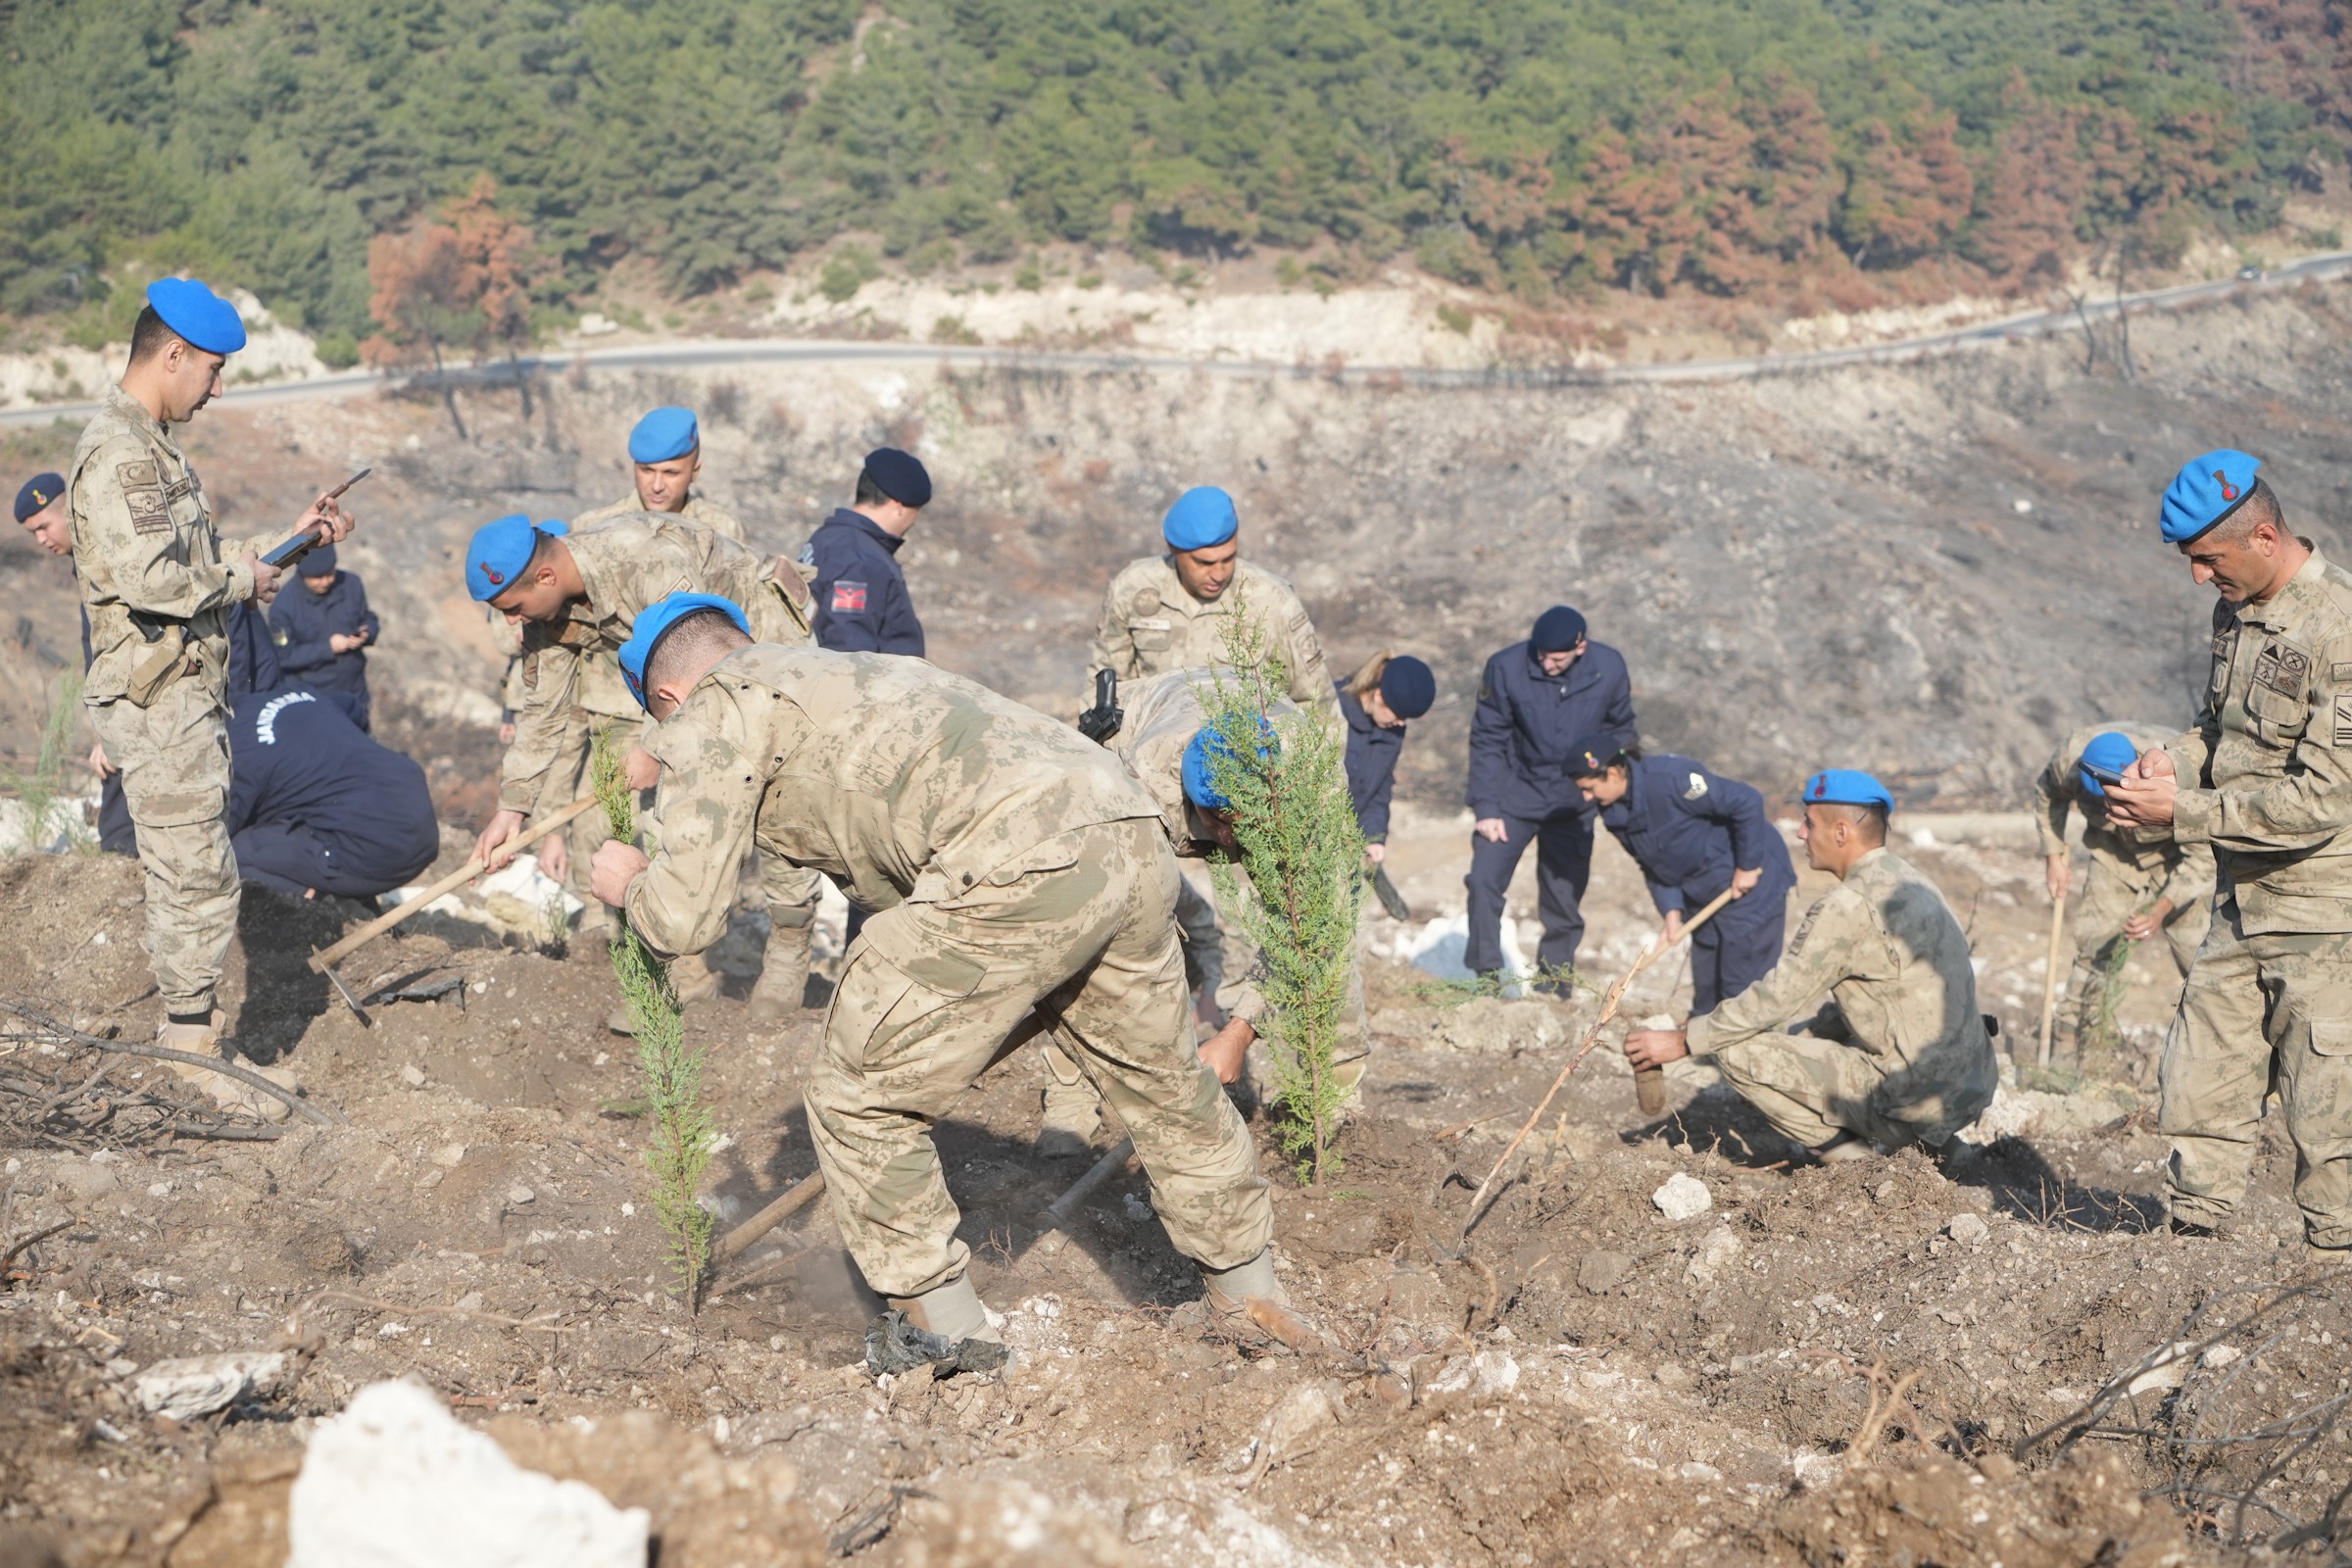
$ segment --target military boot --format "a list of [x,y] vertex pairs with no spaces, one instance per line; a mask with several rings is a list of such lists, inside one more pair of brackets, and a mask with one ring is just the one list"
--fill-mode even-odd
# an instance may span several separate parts
[[[246,1111],[272,1123],[289,1120],[292,1111],[284,1102],[231,1077],[189,1062],[167,1061],[173,1074],[206,1092],[221,1109]],[[159,1030],[155,1043],[164,1048],[219,1059],[225,1014],[216,1006],[205,1023],[176,1023],[168,1018]],[[300,1080],[287,1068],[262,1067],[249,1061],[238,1064],[290,1092],[299,1093]]]
[[[1043,1096],[1043,1116],[1033,1152],[1041,1158],[1068,1157],[1087,1153],[1101,1126],[1100,1098],[1094,1086],[1065,1059],[1057,1062],[1055,1051],[1047,1049],[1048,1080]],[[1075,1081],[1065,1081],[1061,1075],[1066,1066]]]
[[1200,1266],[1206,1305],[1219,1330],[1250,1343],[1278,1342],[1296,1350],[1306,1348],[1321,1339],[1315,1326],[1293,1310],[1288,1296],[1275,1275],[1270,1247],[1245,1263],[1223,1270]]
[[974,1339],[1001,1344],[999,1332],[990,1326],[985,1308],[967,1274],[913,1297],[889,1298],[889,1305],[903,1312],[915,1327],[943,1338],[953,1345]]
[[749,1018],[754,1025],[772,1026],[794,1020],[803,1006],[810,963],[810,925],[772,924],[763,952],[762,967],[749,1002]]

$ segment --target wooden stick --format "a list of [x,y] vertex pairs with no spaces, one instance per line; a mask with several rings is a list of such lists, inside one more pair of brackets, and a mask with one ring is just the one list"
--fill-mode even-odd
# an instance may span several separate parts
[[[438,899],[467,883],[487,868],[477,857],[394,909],[371,920],[334,944],[310,956],[309,965],[313,971],[322,973],[352,952],[421,911]],[[594,795],[576,801],[541,822],[528,826],[521,836],[500,846],[511,855],[519,854],[597,805]]]
[[[1544,1098],[1476,1190],[1462,1230],[1465,1236],[1480,1214],[1482,1202],[1500,1171],[1531,1132],[1572,1073],[1597,1042],[1604,1028],[1614,1017],[1632,981],[1650,963],[1675,945],[1661,942],[1662,929],[1633,965],[1606,993],[1601,1012]],[[1686,940],[1732,900],[1733,892],[1728,888],[1684,924],[1675,942]]]
[[2038,1068],[2047,1070],[2051,1057],[2054,1011],[2059,982],[2059,970],[2068,892],[2062,889],[2054,901],[2036,1062]]
[[825,1190],[824,1176],[819,1172],[807,1177],[725,1236],[714,1250],[714,1261],[723,1261],[733,1258],[762,1239],[786,1218],[808,1204]]

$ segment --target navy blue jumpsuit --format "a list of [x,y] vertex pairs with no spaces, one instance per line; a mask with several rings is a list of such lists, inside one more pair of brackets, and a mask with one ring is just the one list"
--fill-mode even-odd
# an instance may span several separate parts
[[439,854],[439,832],[424,772],[414,760],[375,742],[358,729],[346,710],[347,695],[290,686],[269,693],[250,693],[236,700],[229,728],[232,776],[226,818],[241,879],[298,897],[310,890],[366,898],[401,886],[427,868]]
[[347,570],[338,570],[330,587],[322,594],[315,593],[301,582],[288,582],[277,594],[270,612],[270,628],[286,677],[318,691],[340,691],[352,695],[353,719],[363,731],[370,729],[366,647],[336,654],[329,641],[330,636],[368,633],[371,641],[380,631],[379,619],[368,608],[361,578]]
[[902,572],[894,558],[904,541],[851,509],[836,509],[811,536],[800,559],[814,565],[812,632],[817,646],[826,650],[925,656],[925,638]]
[[1501,818],[1508,836],[1499,844],[1473,833],[1464,962],[1475,973],[1496,972],[1504,964],[1498,931],[1509,882],[1530,840],[1538,846],[1539,906],[1544,929],[1538,959],[1545,968],[1572,968],[1585,927],[1579,904],[1589,881],[1593,812],[1578,792],[1570,761],[1578,740],[1606,731],[1628,747],[1639,739],[1627,667],[1618,651],[1594,641],[1561,675],[1547,676],[1530,643],[1521,640],[1492,657],[1485,667],[1471,727],[1468,801],[1475,818]]
[[1344,767],[1359,827],[1367,843],[1383,843],[1387,838],[1396,768],[1407,727],[1385,728],[1377,723],[1342,679],[1334,682],[1338,703],[1348,728]]
[[1788,895],[1796,880],[1788,848],[1767,817],[1761,794],[1747,783],[1715,775],[1686,757],[1645,757],[1630,764],[1627,793],[1598,815],[1640,866],[1660,915],[1678,909],[1691,915],[1729,887],[1735,869],[1762,869],[1757,887],[1727,906],[1690,936],[1693,1015],[1702,1014],[1745,990],[1780,962]]

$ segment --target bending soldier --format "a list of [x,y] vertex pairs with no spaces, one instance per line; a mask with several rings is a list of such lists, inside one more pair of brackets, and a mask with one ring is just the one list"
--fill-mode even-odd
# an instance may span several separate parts
[[[501,518],[476,532],[466,551],[468,592],[524,627],[521,713],[502,766],[500,808],[480,835],[476,851],[490,863],[504,862],[500,847],[530,818],[559,810],[587,790],[594,742],[601,731],[625,755],[630,786],[643,790],[654,785],[653,760],[638,749],[644,716],[621,676],[615,655],[648,605],[680,588],[719,594],[743,606],[767,642],[806,643],[808,635],[798,571],[680,517],[637,512],[588,528],[536,527],[522,514]],[[760,871],[771,925],[762,971],[751,1001],[753,1021],[770,1022],[791,1016],[802,1004],[818,886],[813,874],[768,857]],[[586,895],[590,854],[605,838],[601,811],[577,818],[568,839],[543,839],[540,854],[545,870]],[[720,983],[697,949],[672,970],[681,1003],[715,997]],[[602,931],[603,906],[590,900],[581,924],[584,935]]]
[[2175,733],[2159,726],[2128,722],[2081,729],[2068,737],[2034,780],[2034,816],[2045,862],[2045,882],[2053,903],[2070,884],[2072,867],[2065,835],[2070,811],[2081,810],[2089,868],[2083,892],[2073,913],[2075,953],[2053,1060],[2072,1059],[2074,1077],[2112,1068],[2116,1042],[2110,999],[2121,994],[2123,956],[2128,943],[2163,939],[2180,973],[2185,977],[2209,927],[2216,879],[2212,846],[2179,844],[2168,827],[2127,827],[2110,818],[2107,790],[2096,773],[2117,774]]
[[[1984,1019],[1978,1010],[1968,940],[1936,887],[1885,846],[1892,797],[1875,778],[1854,771],[1829,770],[1807,780],[1800,833],[1810,865],[1840,879],[1806,914],[1779,962],[1761,981],[1677,1031],[1632,1030],[1623,1049],[1635,1068],[1659,1066],[1689,1054],[1713,1055],[1726,1083],[1750,1102],[1778,1131],[1823,1159],[1868,1158],[1874,1145],[1889,1150],[1917,1144],[1941,1156],[1966,1151],[1957,1134],[1981,1115],[1993,1097],[1999,1076]],[[1780,1032],[1825,991],[1832,999],[1797,1031]]]
[[2161,503],[2160,533],[2187,559],[2193,580],[2216,588],[2211,677],[2196,727],[2139,758],[2108,791],[2111,818],[2128,826],[2168,827],[2180,845],[2212,847],[2220,889],[2210,932],[2196,956],[2162,1059],[2160,1126],[2175,1146],[2168,1169],[2174,1230],[2208,1235],[2244,1196],[2267,1095],[2275,1085],[2297,1155],[2294,1192],[2314,1258],[2352,1262],[2352,577],[2288,529],[2278,501],[2247,454],[2222,449],[2193,460],[2175,478]]
[[850,952],[806,1093],[809,1126],[837,1222],[866,1281],[920,1326],[954,1341],[989,1335],[930,1130],[948,1113],[1032,1010],[1069,1046],[1131,1130],[1171,1241],[1201,1265],[1213,1306],[1239,1314],[1252,1296],[1281,1299],[1270,1261],[1271,1206],[1241,1118],[1192,1047],[1173,914],[1177,872],[1153,807],[1112,757],[1066,726],[917,660],[753,644],[735,608],[708,595],[677,595],[642,613],[621,660],[658,722],[647,741],[662,762],[656,858],[615,841],[596,853],[594,887],[660,953],[696,952],[724,930],[737,862],[750,845],[822,870],[872,914]]

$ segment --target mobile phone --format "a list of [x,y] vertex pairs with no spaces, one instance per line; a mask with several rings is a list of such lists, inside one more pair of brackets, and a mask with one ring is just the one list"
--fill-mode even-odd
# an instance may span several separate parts
[[2082,770],[2104,786],[2119,786],[2125,783],[2122,773],[2087,761],[2079,764]]
[[[306,529],[274,547],[260,559],[273,568],[282,569],[318,545],[318,539],[316,529]],[[335,501],[373,471],[370,466],[363,468],[325,495],[325,501]]]

